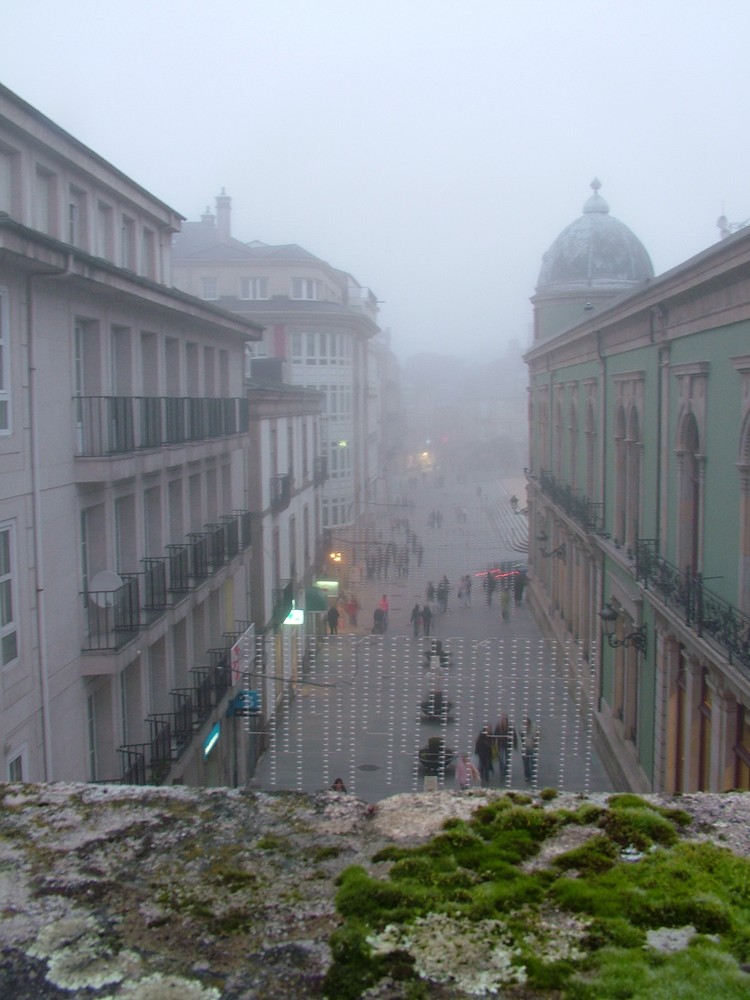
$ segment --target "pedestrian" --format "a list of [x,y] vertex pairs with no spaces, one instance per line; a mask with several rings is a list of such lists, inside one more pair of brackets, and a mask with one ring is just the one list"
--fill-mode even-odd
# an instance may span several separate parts
[[337,634],[338,623],[340,615],[338,609],[334,604],[328,609],[327,616],[327,620],[331,635]]
[[492,603],[492,596],[496,587],[496,581],[491,569],[488,569],[484,577],[483,584],[486,596],[486,601],[488,608]]
[[383,611],[378,605],[373,612],[373,626],[372,630],[373,634],[383,634],[385,630],[384,623],[385,616]]
[[467,790],[471,788],[474,783],[480,783],[481,779],[480,774],[467,753],[462,753],[456,765],[455,779],[457,787],[461,790]]
[[516,730],[511,726],[507,714],[502,714],[495,725],[494,734],[497,747],[499,766],[499,779],[501,784],[507,784],[510,772],[511,758],[512,749],[518,749],[518,740]]
[[444,611],[445,593],[445,589],[441,579],[441,581],[439,581],[435,591],[436,599],[436,614],[440,614]]
[[388,625],[389,607],[389,602],[386,594],[383,594],[379,602],[378,606],[383,613],[383,633],[387,630]]
[[517,606],[521,605],[526,582],[526,576],[525,571],[519,571],[515,574],[514,581],[514,601]]
[[483,785],[489,784],[490,779],[490,775],[493,771],[492,760],[492,751],[493,743],[489,725],[485,725],[478,736],[475,745],[475,753],[478,758],[480,778]]
[[470,574],[467,574],[465,578],[465,590],[466,602],[467,606],[471,606],[471,601],[472,579]]
[[422,610],[421,618],[422,618],[423,633],[425,637],[429,637],[432,617],[432,611],[429,604],[425,604]]
[[419,638],[419,631],[422,620],[422,612],[419,604],[418,603],[413,606],[410,618],[413,628],[413,633],[415,638]]
[[426,597],[427,601],[431,607],[434,607],[436,596],[436,590],[434,585],[432,581],[427,583],[426,592]]
[[352,627],[357,627],[357,618],[360,607],[360,603],[355,595],[351,595],[346,604],[346,609],[349,620],[349,625]]
[[526,717],[524,721],[520,736],[521,752],[525,779],[527,783],[531,782],[537,771],[537,763],[539,740],[539,731],[530,718]]
[[500,599],[502,620],[509,621],[510,607],[510,592],[507,586],[504,585],[501,590]]

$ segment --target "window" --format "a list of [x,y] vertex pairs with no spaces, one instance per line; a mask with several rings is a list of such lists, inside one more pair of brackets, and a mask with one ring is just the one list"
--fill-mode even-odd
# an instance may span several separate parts
[[55,237],[55,176],[49,171],[42,167],[37,167],[36,176],[34,206],[36,227],[42,232]]
[[87,719],[88,741],[89,773],[89,781],[96,782],[98,775],[96,745],[96,723],[95,700],[94,695],[89,695],[87,699]]
[[8,782],[21,782],[24,780],[23,753],[18,753],[8,761]]
[[326,333],[319,333],[319,364],[323,365],[327,365],[328,361],[328,339]]
[[298,333],[291,334],[291,350],[293,363],[301,363],[302,359],[302,334]]
[[314,333],[308,333],[306,336],[306,365],[316,365],[316,360],[315,346],[316,338]]
[[315,300],[319,298],[319,281],[308,278],[298,278],[292,278],[292,299]]
[[218,281],[216,277],[204,277],[201,279],[202,283],[202,296],[204,300],[218,300]]
[[85,192],[72,186],[69,190],[67,217],[67,242],[75,246],[81,247],[85,245],[84,237],[86,224],[85,211]]
[[13,155],[4,151],[0,151],[0,211],[13,215]]
[[0,664],[4,667],[18,658],[17,624],[14,617],[15,591],[13,575],[13,542],[11,528],[8,526],[0,529]]
[[0,434],[8,434],[10,430],[10,382],[8,332],[9,328],[7,316],[7,293],[0,287]]
[[268,280],[264,277],[240,277],[240,299],[268,299]]
[[96,255],[103,258],[112,260],[113,256],[113,234],[114,230],[113,219],[113,210],[111,206],[102,202],[97,203],[96,220],[96,227],[95,238],[96,242],[95,251]]
[[123,215],[121,227],[121,266],[131,270],[135,270],[135,220]]
[[152,279],[156,279],[156,240],[154,231],[146,228],[144,228],[142,236],[142,272],[144,276]]

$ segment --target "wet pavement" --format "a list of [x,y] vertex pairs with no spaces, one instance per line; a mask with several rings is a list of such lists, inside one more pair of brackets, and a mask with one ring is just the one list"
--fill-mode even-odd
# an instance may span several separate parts
[[[595,665],[583,662],[575,644],[564,647],[543,637],[524,598],[519,605],[511,599],[508,619],[503,621],[498,591],[488,605],[481,583],[488,567],[505,562],[525,563],[527,519],[511,510],[510,495],[525,497],[523,480],[448,482],[441,488],[429,474],[415,489],[401,483],[392,504],[376,507],[375,532],[398,546],[407,542],[405,519],[423,547],[422,565],[411,555],[408,577],[396,577],[392,565],[387,579],[363,579],[352,586],[362,606],[356,628],[349,627],[343,609],[338,634],[321,639],[294,697],[285,700],[252,783],[256,788],[310,792],[329,787],[340,776],[349,791],[372,802],[393,794],[435,787],[455,788],[454,753],[473,753],[477,735],[486,723],[492,728],[504,713],[519,734],[525,718],[530,718],[539,731],[539,750],[531,760],[531,778],[526,781],[519,744],[511,753],[510,766],[503,782],[496,760],[489,785],[517,788],[554,788],[580,792],[605,791],[613,787],[592,745],[592,720],[584,688],[594,689]],[[409,615],[415,603],[424,604],[428,581],[436,585],[444,574],[451,584],[447,611],[433,618],[430,638],[414,637]],[[372,613],[384,592],[391,604],[386,634],[372,635]],[[429,747],[430,737],[442,740],[434,768],[424,768],[418,752]],[[439,639],[448,658],[440,669],[424,655],[434,639]],[[470,606],[458,601],[457,584],[468,573],[473,581]],[[427,716],[438,688],[451,710]],[[432,511],[442,513],[442,527],[432,526]],[[397,503],[401,497],[409,499],[408,508]]]

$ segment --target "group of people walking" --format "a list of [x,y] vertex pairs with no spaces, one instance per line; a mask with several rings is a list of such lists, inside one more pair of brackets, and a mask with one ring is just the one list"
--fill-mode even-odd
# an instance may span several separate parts
[[[489,785],[497,767],[499,785],[508,785],[513,751],[520,750],[525,780],[529,784],[535,777],[538,764],[539,736],[538,728],[529,717],[525,718],[519,734],[510,722],[507,714],[502,714],[492,729],[488,723],[483,727],[477,738],[474,749],[478,766],[477,773],[482,785]],[[456,780],[459,787],[466,777],[457,767]]]

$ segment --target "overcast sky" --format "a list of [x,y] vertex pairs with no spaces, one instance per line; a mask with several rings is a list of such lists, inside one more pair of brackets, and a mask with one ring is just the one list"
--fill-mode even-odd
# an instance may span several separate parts
[[471,358],[502,355],[509,340],[529,343],[532,296],[543,254],[564,226],[580,215],[595,175],[612,214],[632,229],[648,249],[658,275],[717,241],[719,214],[738,224],[750,218],[749,0],[353,0],[52,0],[2,0],[1,82],[191,221],[198,218],[223,187],[231,195],[233,235],[243,241],[298,244],[354,276],[382,299],[381,324],[390,328],[400,358],[427,349]]

